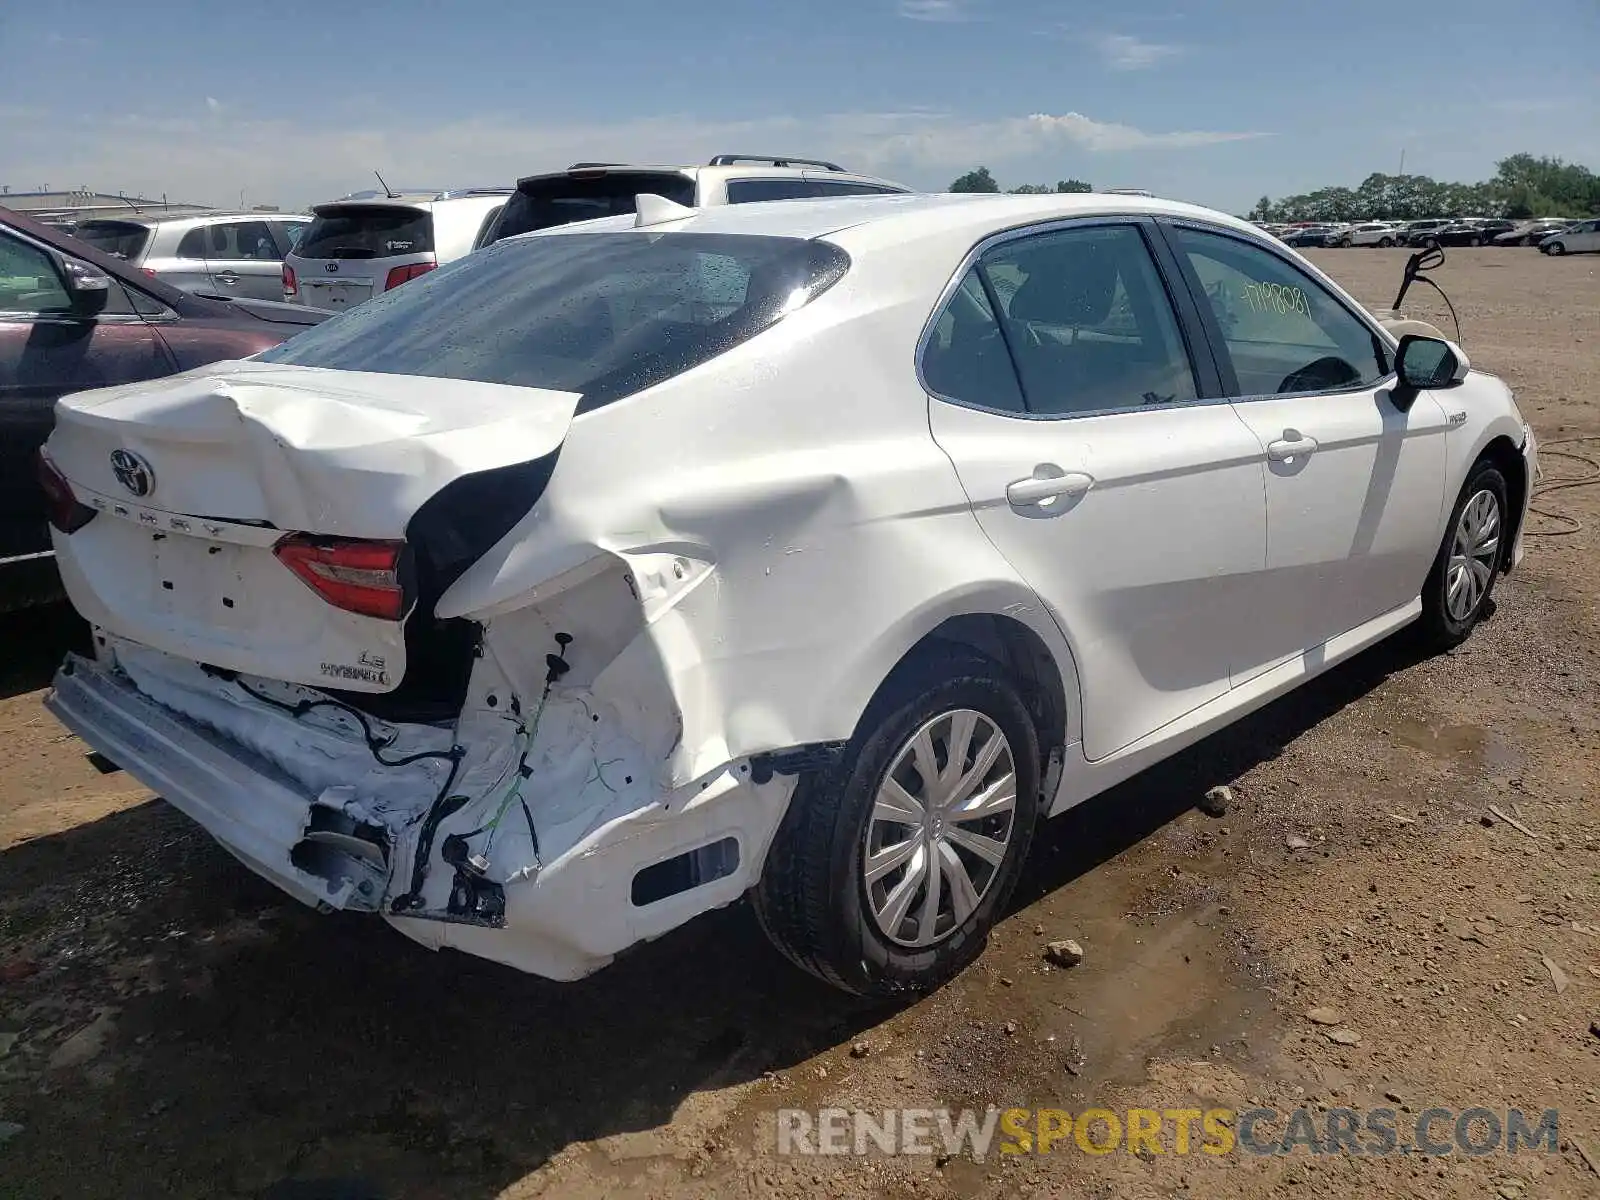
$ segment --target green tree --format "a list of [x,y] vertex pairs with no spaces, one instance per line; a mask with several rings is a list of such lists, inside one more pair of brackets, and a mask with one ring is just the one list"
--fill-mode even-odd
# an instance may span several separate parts
[[[1055,190],[1046,185],[1034,184],[1024,184],[1008,190],[1012,194],[1050,194]],[[960,190],[954,188],[951,190]]]
[[997,193],[1000,189],[987,167],[980,167],[959,177],[953,181],[948,190],[957,193]]
[[1088,193],[1093,191],[1092,186],[1088,182],[1074,178],[1058,181],[1054,189],[1056,193]]
[[1275,209],[1269,196],[1263,194],[1247,215],[1247,219],[1254,221],[1267,222],[1274,220]]

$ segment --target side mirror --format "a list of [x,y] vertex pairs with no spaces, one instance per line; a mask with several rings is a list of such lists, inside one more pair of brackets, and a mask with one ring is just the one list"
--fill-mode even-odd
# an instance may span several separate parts
[[1391,394],[1391,400],[1401,412],[1409,411],[1419,392],[1447,387],[1464,379],[1471,363],[1457,345],[1444,339],[1415,334],[1407,334],[1401,338],[1396,353],[1397,383]]
[[111,285],[111,278],[97,268],[67,256],[61,256],[58,260],[61,270],[61,277],[71,300],[71,311],[75,316],[92,317],[103,311],[109,301]]

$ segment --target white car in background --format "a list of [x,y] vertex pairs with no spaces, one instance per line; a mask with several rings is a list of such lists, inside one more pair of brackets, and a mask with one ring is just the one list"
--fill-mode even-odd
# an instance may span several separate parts
[[1351,226],[1347,232],[1345,244],[1354,247],[1377,247],[1388,248],[1397,244],[1396,224],[1386,222],[1367,222]]
[[1091,195],[892,196],[692,209],[643,195],[635,215],[505,239],[250,359],[64,399],[46,452],[56,553],[69,595],[94,627],[94,654],[67,658],[46,704],[73,732],[195,819],[247,865],[308,905],[375,912],[412,938],[566,980],[746,892],[774,942],[799,965],[848,990],[872,993],[931,987],[976,956],[1018,878],[1038,820],[1085,800],[1409,625],[1433,647],[1459,644],[1485,614],[1496,576],[1517,563],[1535,446],[1506,386],[1441,338],[1393,336],[1327,277],[1243,221],[1171,201]]
[[512,192],[511,188],[471,188],[414,192],[363,192],[313,207],[313,221],[282,261],[281,290],[283,301],[336,311],[353,307],[469,253],[484,229],[491,224]]
[[907,193],[909,189],[893,181],[850,172],[834,162],[785,156],[721,154],[705,165],[659,166],[612,163],[576,163],[567,170],[522,178],[496,221],[486,227],[476,244],[481,247],[503,238],[584,220],[633,214],[638,195],[657,195],[676,203],[701,209],[730,204],[805,199],[837,199],[851,196]]

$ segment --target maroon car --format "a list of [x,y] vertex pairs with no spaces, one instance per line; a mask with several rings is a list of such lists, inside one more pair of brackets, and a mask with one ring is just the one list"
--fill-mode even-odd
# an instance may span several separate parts
[[205,297],[180,291],[62,233],[0,207],[0,612],[37,602],[58,593],[46,516],[47,500],[35,459],[52,428],[55,401],[65,393],[165,376],[218,360],[244,357],[274,346],[330,314],[313,308],[264,301]]

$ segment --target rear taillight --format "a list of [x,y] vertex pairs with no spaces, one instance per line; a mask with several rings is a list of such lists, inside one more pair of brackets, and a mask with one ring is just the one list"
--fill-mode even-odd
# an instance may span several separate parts
[[48,519],[53,527],[66,534],[71,534],[84,527],[96,514],[96,510],[79,502],[76,498],[69,482],[42,448],[38,453],[37,470],[38,481],[45,496]]
[[291,266],[284,264],[282,268],[282,292],[286,299],[297,295],[297,280],[295,272]]
[[435,269],[436,263],[418,263],[394,268],[388,272],[383,290],[390,290]]
[[362,615],[394,621],[402,620],[408,608],[407,588],[402,569],[404,542],[328,538],[307,534],[292,534],[278,541],[272,549],[276,557],[317,594],[334,607]]

